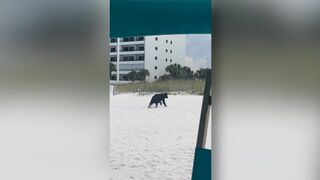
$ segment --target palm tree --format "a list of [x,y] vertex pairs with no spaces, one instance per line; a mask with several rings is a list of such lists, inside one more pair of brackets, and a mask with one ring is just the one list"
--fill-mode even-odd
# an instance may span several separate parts
[[137,75],[136,71],[132,71],[127,74],[129,80],[133,81],[133,82],[137,79]]
[[166,71],[170,73],[168,74],[171,74],[173,78],[178,78],[179,74],[179,70],[181,69],[181,65],[177,64],[174,64],[170,65],[166,67]]
[[[173,64],[168,66],[167,65],[166,70],[169,74],[171,78],[176,79],[192,79],[193,77],[193,72],[190,68],[186,66],[182,66],[179,64]],[[163,77],[163,79],[167,79],[167,77]]]
[[211,73],[211,69],[207,68],[201,68],[201,69],[196,71],[194,74],[195,78],[201,80],[205,80],[206,77],[208,73]]
[[142,70],[140,70],[137,74],[137,80],[144,81],[145,81],[147,75],[148,77],[150,74],[148,70],[144,69]]

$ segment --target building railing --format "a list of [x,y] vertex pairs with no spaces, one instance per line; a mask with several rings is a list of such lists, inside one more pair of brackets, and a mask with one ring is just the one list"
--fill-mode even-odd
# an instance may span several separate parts
[[127,68],[121,69],[120,67],[120,71],[139,71],[144,69],[142,68]]
[[[135,58],[133,59],[120,59],[120,62],[125,62],[140,61],[144,61],[144,58]],[[111,57],[110,60],[110,62],[117,62],[117,58],[115,57]]]
[[139,59],[132,59],[134,60],[130,59],[120,59],[120,62],[124,62],[137,61],[144,61],[144,58],[143,60]]
[[[120,42],[129,42],[140,41],[144,41],[145,40],[144,36],[140,36],[136,37],[128,37],[122,38],[121,37]],[[117,38],[110,38],[110,42],[112,43],[116,43],[117,42]]]

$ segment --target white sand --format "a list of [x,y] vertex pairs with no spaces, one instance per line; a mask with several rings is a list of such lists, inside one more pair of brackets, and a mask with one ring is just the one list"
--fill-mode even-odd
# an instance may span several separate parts
[[[140,96],[132,94],[127,94],[123,95],[110,96],[111,104],[110,102],[111,110],[110,133],[111,179],[116,180],[127,180],[131,179],[144,180],[191,180],[192,167],[201,107],[202,96],[187,95],[175,96],[170,96],[166,100],[168,107],[161,106],[157,108],[146,108],[152,96]],[[210,141],[207,146],[210,147]]]

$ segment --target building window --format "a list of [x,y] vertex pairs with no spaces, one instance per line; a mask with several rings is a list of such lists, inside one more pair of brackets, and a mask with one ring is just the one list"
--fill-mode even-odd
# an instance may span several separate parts
[[134,61],[134,56],[124,56],[122,59],[122,61]]
[[132,56],[124,56],[122,59],[122,61],[134,61],[134,57]]
[[133,37],[126,37],[122,39],[122,42],[130,42],[135,41],[135,38]]
[[157,79],[157,76],[154,76],[154,79]]
[[155,50],[158,50],[158,47],[155,47]]
[[168,61],[167,57],[166,59],[166,63]]
[[111,43],[117,42],[117,39],[115,38],[111,38]]
[[133,47],[123,47],[123,51],[135,51],[135,48]]
[[155,60],[159,59],[157,58],[159,57],[155,56]]
[[168,43],[168,40],[166,40],[166,43]]
[[170,44],[173,44],[172,40],[171,42],[170,40]]
[[116,48],[114,46],[112,49],[111,47],[111,52],[116,52]]
[[126,58],[123,60],[128,61],[134,61],[134,56],[128,56],[123,58]]
[[141,61],[142,60],[143,61],[144,60],[144,56],[138,56],[138,60]]
[[127,75],[122,75],[122,79],[121,77],[120,80],[128,81],[128,79],[129,79]]
[[129,37],[127,37],[122,40],[125,42],[129,42],[130,41]]
[[166,49],[166,52],[168,52],[168,49]]
[[123,51],[135,51],[135,48],[133,47],[123,47]]
[[144,51],[144,47],[143,46],[139,46],[141,47],[138,47],[138,51]]
[[158,41],[158,37],[155,37],[155,40]]
[[111,80],[116,80],[116,75],[112,75],[111,78]]
[[154,70],[157,70],[157,66],[153,67],[156,69]]
[[172,53],[172,50],[170,50],[170,53]]
[[117,61],[117,57],[112,57],[111,56],[110,61],[113,62]]
[[172,59],[170,59],[170,62],[172,62]]
[[143,41],[144,39],[144,37],[142,36],[140,36],[135,39],[138,41]]

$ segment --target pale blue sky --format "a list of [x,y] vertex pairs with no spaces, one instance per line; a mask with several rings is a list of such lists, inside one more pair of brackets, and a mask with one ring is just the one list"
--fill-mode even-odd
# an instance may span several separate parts
[[196,70],[202,68],[210,68],[211,66],[211,35],[209,34],[203,34],[199,35],[186,35],[187,44],[186,45],[186,64],[194,70]]

